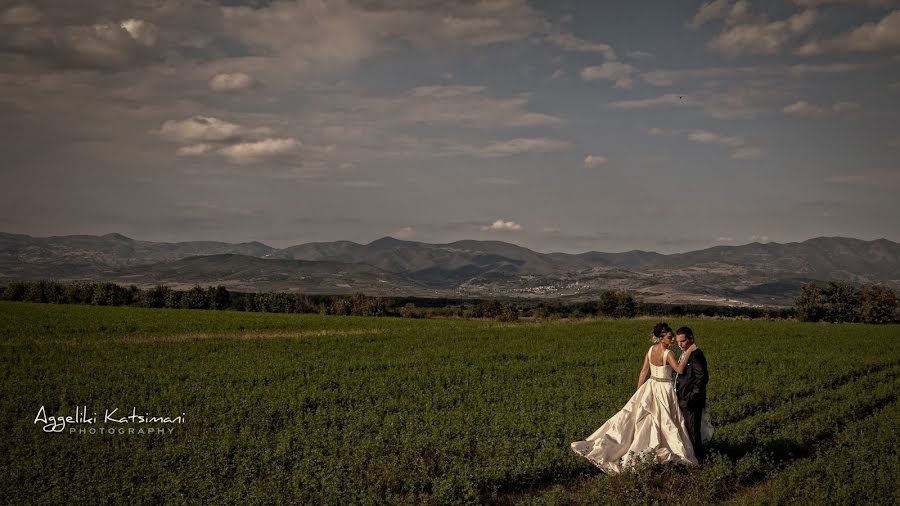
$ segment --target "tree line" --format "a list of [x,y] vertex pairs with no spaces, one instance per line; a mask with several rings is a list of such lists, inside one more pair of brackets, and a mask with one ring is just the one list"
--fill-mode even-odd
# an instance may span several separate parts
[[852,323],[865,323],[880,324],[900,322],[900,313],[898,313],[898,300],[893,290],[888,287],[876,285],[856,285],[843,281],[830,281],[820,289],[814,282],[802,285],[801,292],[794,302],[794,312],[798,320],[811,322]]
[[794,318],[804,321],[887,323],[900,321],[897,299],[892,289],[881,286],[855,286],[846,282],[830,282],[822,289],[812,283],[805,285],[791,308],[716,306],[646,303],[626,291],[606,290],[595,300],[580,302],[537,300],[460,299],[404,297],[376,297],[358,293],[350,295],[318,295],[282,292],[247,293],[230,291],[223,286],[194,287],[184,291],[161,285],[146,289],[107,282],[78,282],[34,281],[29,282],[11,282],[0,291],[0,300],[64,304],[88,304],[106,306],[125,306],[283,313],[301,313],[329,315],[390,316],[413,318],[437,318],[491,319],[502,321],[514,321],[520,318],[543,319],[576,319],[592,317],[629,318],[640,316],[750,318],[783,319]]

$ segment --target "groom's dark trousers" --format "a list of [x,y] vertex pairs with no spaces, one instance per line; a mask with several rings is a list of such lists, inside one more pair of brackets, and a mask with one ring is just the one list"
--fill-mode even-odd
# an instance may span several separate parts
[[702,351],[698,349],[691,353],[684,371],[677,378],[676,385],[677,397],[685,423],[696,457],[700,461],[704,458],[705,454],[702,443],[700,430],[702,413],[706,405],[708,374],[707,362]]

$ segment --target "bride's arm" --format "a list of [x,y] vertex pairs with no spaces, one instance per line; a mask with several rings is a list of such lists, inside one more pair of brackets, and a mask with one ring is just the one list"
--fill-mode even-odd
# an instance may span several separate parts
[[649,354],[645,355],[645,359],[639,376],[637,386],[638,388],[643,384],[647,377],[649,373]]
[[667,354],[667,363],[674,369],[676,373],[682,373],[686,367],[691,353],[698,347],[694,344],[686,350],[683,358],[680,364],[677,362],[671,353]]

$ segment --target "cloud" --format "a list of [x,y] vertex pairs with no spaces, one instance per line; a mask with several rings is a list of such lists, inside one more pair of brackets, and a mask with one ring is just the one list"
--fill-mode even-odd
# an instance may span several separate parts
[[352,188],[381,188],[385,186],[384,183],[379,182],[375,181],[363,180],[350,180],[338,183],[341,186]]
[[810,73],[835,73],[854,72],[866,67],[866,64],[840,62],[842,63],[822,64],[796,64],[789,67],[789,73],[795,77],[801,77]]
[[827,111],[823,108],[809,103],[809,102],[801,100],[784,107],[783,112],[790,115],[803,116],[807,117],[824,115]]
[[731,159],[744,160],[756,159],[765,156],[766,152],[763,148],[747,145],[745,140],[739,137],[731,136],[725,136],[704,130],[693,130],[688,133],[688,139],[694,142],[705,144],[715,144],[735,148],[731,155]]
[[182,147],[177,150],[176,153],[179,156],[199,156],[210,152],[215,148],[210,144],[203,143],[199,144],[195,144]]
[[133,39],[144,46],[151,47],[156,44],[158,33],[156,26],[143,20],[130,18],[125,20],[120,23],[121,27],[126,30]]
[[797,49],[794,53],[804,56],[818,55],[823,53],[870,52],[900,48],[900,10],[894,10],[879,21],[872,23],[867,23],[831,39],[811,41]]
[[223,141],[237,137],[243,130],[240,126],[214,117],[202,116],[194,116],[183,120],[168,120],[164,122],[159,130],[160,135],[164,138],[171,141],[188,143],[204,141]]
[[484,86],[448,85],[431,85],[413,88],[396,97],[375,97],[336,95],[332,102],[335,111],[315,115],[312,120],[317,123],[326,123],[328,127],[345,129],[360,128],[361,123],[367,125],[367,129],[382,129],[386,126],[397,126],[427,123],[446,124],[470,128],[557,126],[564,124],[562,118],[525,109],[531,100],[528,94],[505,98],[497,98],[486,95]]
[[836,113],[844,113],[857,111],[861,108],[860,104],[850,101],[846,101],[842,102],[837,102],[832,106],[832,110]]
[[607,163],[608,161],[607,157],[603,156],[595,155],[588,155],[584,160],[584,168],[596,168],[601,166]]
[[247,90],[256,86],[257,82],[248,74],[241,72],[233,73],[222,73],[214,75],[209,81],[209,87],[212,91],[219,92],[230,92]]
[[497,177],[486,177],[475,180],[475,184],[482,185],[500,185],[504,186],[513,185],[518,185],[522,183],[517,180],[510,179]]
[[816,7],[825,5],[842,4],[863,5],[871,7],[885,7],[897,3],[897,0],[792,0],[797,5],[803,7]]
[[900,171],[875,170],[854,174],[840,175],[828,177],[826,181],[831,183],[855,185],[870,186],[893,187],[900,186]]
[[480,226],[482,231],[520,231],[524,228],[521,225],[513,221],[506,221],[499,219],[489,225],[485,226]]
[[602,53],[607,60],[616,60],[616,55],[612,47],[606,44],[598,43],[587,41],[566,33],[555,33],[547,36],[546,40],[551,43],[566,50],[573,51]]
[[412,226],[407,226],[398,230],[390,235],[398,239],[404,239],[402,240],[413,238],[416,234],[416,230]]
[[759,147],[747,146],[737,148],[732,154],[731,157],[738,160],[748,160],[757,159],[763,157],[766,153],[765,149]]
[[769,237],[765,235],[753,235],[749,237],[749,240],[755,242],[760,242],[764,243],[769,242]]
[[631,88],[633,80],[631,75],[637,71],[633,66],[619,62],[608,62],[599,66],[587,67],[581,71],[581,78],[588,81],[601,80],[607,80],[615,82],[615,86],[621,88]]
[[46,23],[37,23],[42,18],[30,10],[13,10],[4,11],[4,22],[9,21],[0,32],[0,52],[18,53],[33,61],[64,69],[84,69],[113,71],[157,61],[160,57],[156,49],[157,27],[151,23],[138,19],[131,18],[116,22],[108,22],[89,25],[66,25],[58,26]]
[[28,5],[22,5],[6,9],[0,16],[0,24],[7,25],[31,25],[36,23],[42,19],[42,13],[37,9]]
[[270,138],[258,141],[242,142],[224,147],[218,151],[232,162],[240,164],[252,163],[267,158],[288,154],[295,151],[301,146],[300,142],[292,138]]
[[733,25],[742,22],[750,21],[754,18],[749,14],[748,5],[748,1],[740,0],[731,5],[730,0],[716,0],[703,4],[690,22],[685,23],[686,27],[694,30],[698,29],[705,24],[716,19],[723,19],[727,25]]
[[735,238],[731,237],[727,237],[721,236],[716,238],[716,242],[733,242]]
[[674,94],[665,94],[654,98],[616,101],[612,102],[609,105],[616,108],[629,109],[635,109],[656,107],[663,106],[685,106],[694,104],[690,97]]
[[654,54],[644,51],[631,51],[627,53],[628,58],[639,59],[649,59],[654,57]]
[[701,143],[712,143],[730,146],[740,146],[744,144],[743,140],[737,137],[724,137],[709,131],[700,130],[696,130],[689,133],[688,138],[693,141]]
[[555,139],[545,138],[516,138],[509,140],[494,142],[482,147],[475,149],[468,154],[475,156],[491,158],[496,157],[502,157],[526,153],[535,153],[556,151],[568,148],[571,144],[569,142]]
[[795,38],[809,31],[818,19],[817,13],[813,10],[807,10],[783,20],[771,22],[755,22],[744,24],[736,24],[716,36],[708,43],[708,47],[729,57],[734,58],[742,54],[775,54],[785,45]]
[[801,100],[782,108],[785,114],[806,117],[810,117],[823,116],[830,113],[840,114],[854,112],[861,108],[860,104],[850,101],[844,101],[833,104],[830,109]]

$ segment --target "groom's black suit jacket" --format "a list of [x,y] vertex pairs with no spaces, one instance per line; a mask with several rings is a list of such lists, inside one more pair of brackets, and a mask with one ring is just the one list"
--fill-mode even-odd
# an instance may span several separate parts
[[677,395],[679,404],[683,410],[688,410],[697,412],[702,411],[706,404],[706,399],[708,378],[708,369],[706,360],[702,350],[698,349],[691,353],[684,371],[677,376]]

